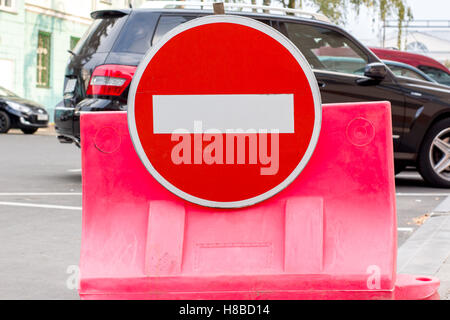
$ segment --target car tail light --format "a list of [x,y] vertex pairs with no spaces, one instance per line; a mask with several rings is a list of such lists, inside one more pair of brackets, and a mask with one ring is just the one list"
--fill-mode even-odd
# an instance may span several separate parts
[[86,93],[88,95],[99,95],[116,96],[120,96],[129,85],[136,70],[136,66],[118,65],[103,65],[96,67],[91,77]]

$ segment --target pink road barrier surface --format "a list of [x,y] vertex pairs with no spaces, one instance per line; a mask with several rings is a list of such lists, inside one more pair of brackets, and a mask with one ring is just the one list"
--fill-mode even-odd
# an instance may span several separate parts
[[438,279],[396,274],[396,217],[390,106],[388,102],[323,105],[322,129],[318,143],[308,165],[291,184],[274,196],[253,206],[229,209],[203,207],[184,200],[167,190],[147,171],[134,150],[127,126],[126,112],[102,112],[81,114],[83,203],[80,297],[86,299],[423,299],[435,297],[439,283]]

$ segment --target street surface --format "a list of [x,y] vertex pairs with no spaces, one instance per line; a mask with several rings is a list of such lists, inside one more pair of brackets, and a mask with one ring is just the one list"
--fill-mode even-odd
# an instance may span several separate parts
[[[79,299],[76,289],[68,289],[66,283],[70,281],[74,268],[78,263],[80,250],[81,228],[81,163],[80,150],[73,145],[60,144],[50,130],[40,130],[37,134],[30,136],[12,129],[7,135],[0,135],[0,299]],[[429,188],[415,171],[407,171],[397,176],[396,182],[398,225],[398,245],[401,246],[417,229],[427,219],[427,215],[450,194],[450,190]]]

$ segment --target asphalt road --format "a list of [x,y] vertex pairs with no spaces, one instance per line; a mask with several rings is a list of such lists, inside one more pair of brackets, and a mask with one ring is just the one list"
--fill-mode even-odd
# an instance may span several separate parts
[[[0,135],[0,299],[78,299],[76,289],[68,289],[66,284],[73,275],[73,269],[78,263],[80,249],[81,227],[81,166],[80,150],[73,145],[65,145],[58,143],[55,136],[38,134],[30,136],[14,131],[6,135]],[[431,211],[450,194],[450,190],[428,188],[416,172],[408,171],[399,175],[396,180],[398,227],[398,242],[399,246],[416,230]]]

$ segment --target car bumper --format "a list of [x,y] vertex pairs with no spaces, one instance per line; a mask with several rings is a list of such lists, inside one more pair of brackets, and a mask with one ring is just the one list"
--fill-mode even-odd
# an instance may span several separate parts
[[126,105],[117,103],[111,100],[96,98],[86,98],[79,103],[74,107],[66,107],[62,101],[55,106],[55,111],[54,115],[55,121],[55,129],[58,135],[58,140],[62,143],[69,143],[73,142],[79,146],[80,142],[80,112],[116,111],[122,111],[126,110]]
[[43,120],[41,121],[37,120],[37,116],[35,115],[33,115],[29,117],[20,116],[19,119],[19,126],[29,128],[29,127],[38,128],[44,128],[48,127],[48,120]]
[[73,129],[73,125],[75,114],[75,109],[73,108],[65,107],[62,101],[55,106],[54,116],[55,122],[55,130],[58,135],[58,140],[62,143],[69,143],[79,141],[79,137],[75,137]]

